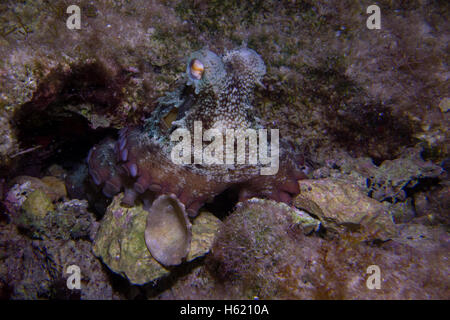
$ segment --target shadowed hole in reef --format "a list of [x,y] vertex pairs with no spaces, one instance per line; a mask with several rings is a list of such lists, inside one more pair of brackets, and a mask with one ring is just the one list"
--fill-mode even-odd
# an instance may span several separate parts
[[0,168],[0,173],[9,178],[20,175],[27,175],[40,177],[50,165],[55,164],[61,165],[66,171],[72,171],[84,161],[91,147],[107,136],[117,136],[117,130],[108,128],[92,129],[87,119],[81,115],[81,109],[84,104],[91,106],[91,112],[96,115],[106,115],[117,108],[123,98],[123,86],[128,82],[130,75],[127,71],[107,65],[98,61],[73,65],[68,70],[61,67],[57,67],[41,80],[30,101],[17,108],[13,118],[19,143],[20,151],[14,164],[8,168]]
[[107,136],[117,138],[117,129],[103,128],[92,129],[87,119],[75,112],[56,112],[55,109],[62,109],[64,105],[54,104],[46,110],[33,112],[27,117],[22,118],[17,120],[17,134],[21,150],[31,150],[21,156],[14,167],[5,173],[10,180],[17,176],[25,175],[36,177],[41,177],[47,175],[46,171],[51,166],[56,164],[62,167],[66,172],[65,183],[69,198],[74,199],[86,199],[89,203],[89,210],[99,217],[103,215],[109,200],[98,196],[98,192],[89,184],[86,160],[89,150]]
[[114,292],[121,295],[123,298],[135,300],[144,300],[157,297],[165,291],[170,291],[170,288],[174,285],[181,279],[189,274],[196,268],[204,263],[205,257],[200,257],[190,262],[184,262],[177,266],[170,267],[170,274],[166,276],[147,283],[142,285],[131,284],[126,278],[110,270],[106,265],[102,264],[102,270],[106,275],[111,285]]
[[238,202],[238,191],[236,188],[230,187],[220,194],[214,197],[213,201],[204,205],[203,208],[212,213],[217,217],[222,220],[232,212]]
[[[115,67],[96,61],[87,63],[71,65],[68,71],[61,67],[57,67],[41,80],[30,101],[17,108],[13,117],[20,146],[20,149],[23,153],[13,168],[8,168],[6,174],[10,176],[17,173],[38,176],[45,167],[55,163],[66,166],[84,159],[92,146],[107,135],[115,135],[116,130],[110,129],[92,129],[86,119],[79,114],[84,103],[92,107],[94,115],[106,115],[116,109],[123,99],[123,88],[130,79],[130,73],[117,66]],[[69,111],[68,105],[72,106]]]
[[15,175],[23,175],[40,176],[44,170],[53,164],[57,164],[70,171],[74,169],[79,164],[84,162],[90,148],[95,144],[108,135],[116,135],[116,130],[112,129],[95,129],[90,128],[87,119],[75,113],[68,112],[62,115],[50,111],[35,112],[25,119],[17,123],[19,141],[21,150],[31,150],[21,157],[13,173]]

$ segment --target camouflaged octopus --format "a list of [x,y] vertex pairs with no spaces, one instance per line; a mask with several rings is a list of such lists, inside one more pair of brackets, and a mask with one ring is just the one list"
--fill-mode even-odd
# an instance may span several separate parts
[[232,188],[238,191],[240,201],[256,196],[289,203],[293,195],[299,192],[297,180],[305,177],[299,168],[301,161],[281,139],[279,154],[279,171],[273,175],[261,175],[259,170],[262,165],[258,160],[257,164],[206,165],[202,164],[176,164],[171,160],[170,152],[175,143],[170,140],[171,133],[178,128],[192,129],[195,121],[201,121],[204,130],[209,128],[232,129],[262,128],[261,121],[256,115],[252,105],[255,87],[262,84],[261,80],[267,70],[261,57],[254,51],[246,47],[241,47],[225,53],[222,57],[206,49],[192,53],[188,60],[185,73],[178,88],[159,100],[159,105],[142,126],[120,129],[118,141],[108,140],[92,148],[88,156],[89,172],[95,184],[101,186],[104,194],[110,198],[124,189],[123,203],[133,205],[137,197],[149,204],[155,197],[164,194],[174,194],[185,207],[188,214],[193,217],[204,204],[227,189]]

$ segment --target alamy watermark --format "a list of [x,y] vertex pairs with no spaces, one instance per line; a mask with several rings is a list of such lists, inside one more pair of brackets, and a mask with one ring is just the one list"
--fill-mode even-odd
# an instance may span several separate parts
[[66,25],[69,30],[77,29],[77,30],[81,29],[81,11],[79,6],[75,5],[71,5],[67,8],[66,13],[71,14],[66,21]]
[[66,284],[68,289],[72,290],[77,289],[81,289],[81,270],[79,266],[75,265],[71,265],[67,267],[66,273],[71,275],[67,278]]
[[381,29],[381,11],[379,6],[377,5],[369,5],[371,6],[367,7],[366,13],[371,15],[367,18],[366,23],[367,28],[371,30],[376,29]]
[[[260,168],[260,175],[273,175],[277,173],[279,168],[279,129],[270,129],[270,147],[268,144],[268,129],[224,129],[224,132],[214,127],[203,132],[202,121],[195,121],[194,126],[193,139],[190,131],[184,128],[177,128],[171,135],[171,142],[179,142],[171,149],[171,158],[174,164],[188,164],[223,165],[246,164],[255,165],[259,164],[268,166]],[[202,142],[211,142],[204,147]]]
[[[377,30],[381,29],[381,11],[378,5],[373,4],[367,7],[366,13],[371,15],[366,19],[366,25],[368,29],[372,30],[377,29]],[[77,30],[81,29],[81,10],[79,6],[75,5],[71,5],[67,7],[66,13],[71,14],[66,21],[66,25],[68,29],[73,30]]]
[[366,273],[371,275],[367,278],[366,282],[366,286],[369,290],[380,289],[381,289],[381,270],[379,266],[377,265],[371,265],[367,267]]

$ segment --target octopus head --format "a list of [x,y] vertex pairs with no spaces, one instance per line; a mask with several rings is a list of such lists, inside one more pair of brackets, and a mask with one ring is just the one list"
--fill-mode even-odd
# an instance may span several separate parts
[[246,47],[240,48],[228,51],[221,57],[211,51],[204,49],[192,53],[188,59],[186,67],[186,85],[193,88],[193,95],[190,100],[189,109],[184,112],[180,122],[180,126],[191,128],[194,121],[201,121],[205,127],[226,128],[242,128],[254,126],[254,120],[248,114],[255,110],[252,106],[254,87],[261,83],[262,78],[265,74],[266,68],[262,59],[255,51]]

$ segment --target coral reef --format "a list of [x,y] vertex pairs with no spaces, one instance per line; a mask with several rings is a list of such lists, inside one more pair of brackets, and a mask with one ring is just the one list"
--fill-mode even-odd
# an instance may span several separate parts
[[[77,0],[82,16],[80,30],[66,28],[68,0],[5,0],[0,2],[0,299],[114,299],[119,298],[192,299],[449,299],[449,261],[449,131],[448,26],[450,7],[447,1],[377,1],[382,17],[381,30],[368,30],[366,8],[374,3],[367,0],[237,1]],[[261,164],[226,166],[200,164],[174,165],[169,154],[177,142],[169,139],[177,129],[195,129],[195,120],[202,120],[203,129],[279,128],[281,154],[278,174],[260,177]],[[176,266],[165,266],[153,258],[144,238],[153,202],[154,198],[171,195],[175,208],[165,204],[157,213],[183,213],[183,219],[169,228],[183,226],[182,241]],[[81,267],[82,290],[68,290],[66,269],[71,263]],[[366,285],[368,265],[379,265],[383,277],[380,290],[369,290]],[[173,245],[151,232],[156,244]],[[162,216],[155,222],[170,222]]]

